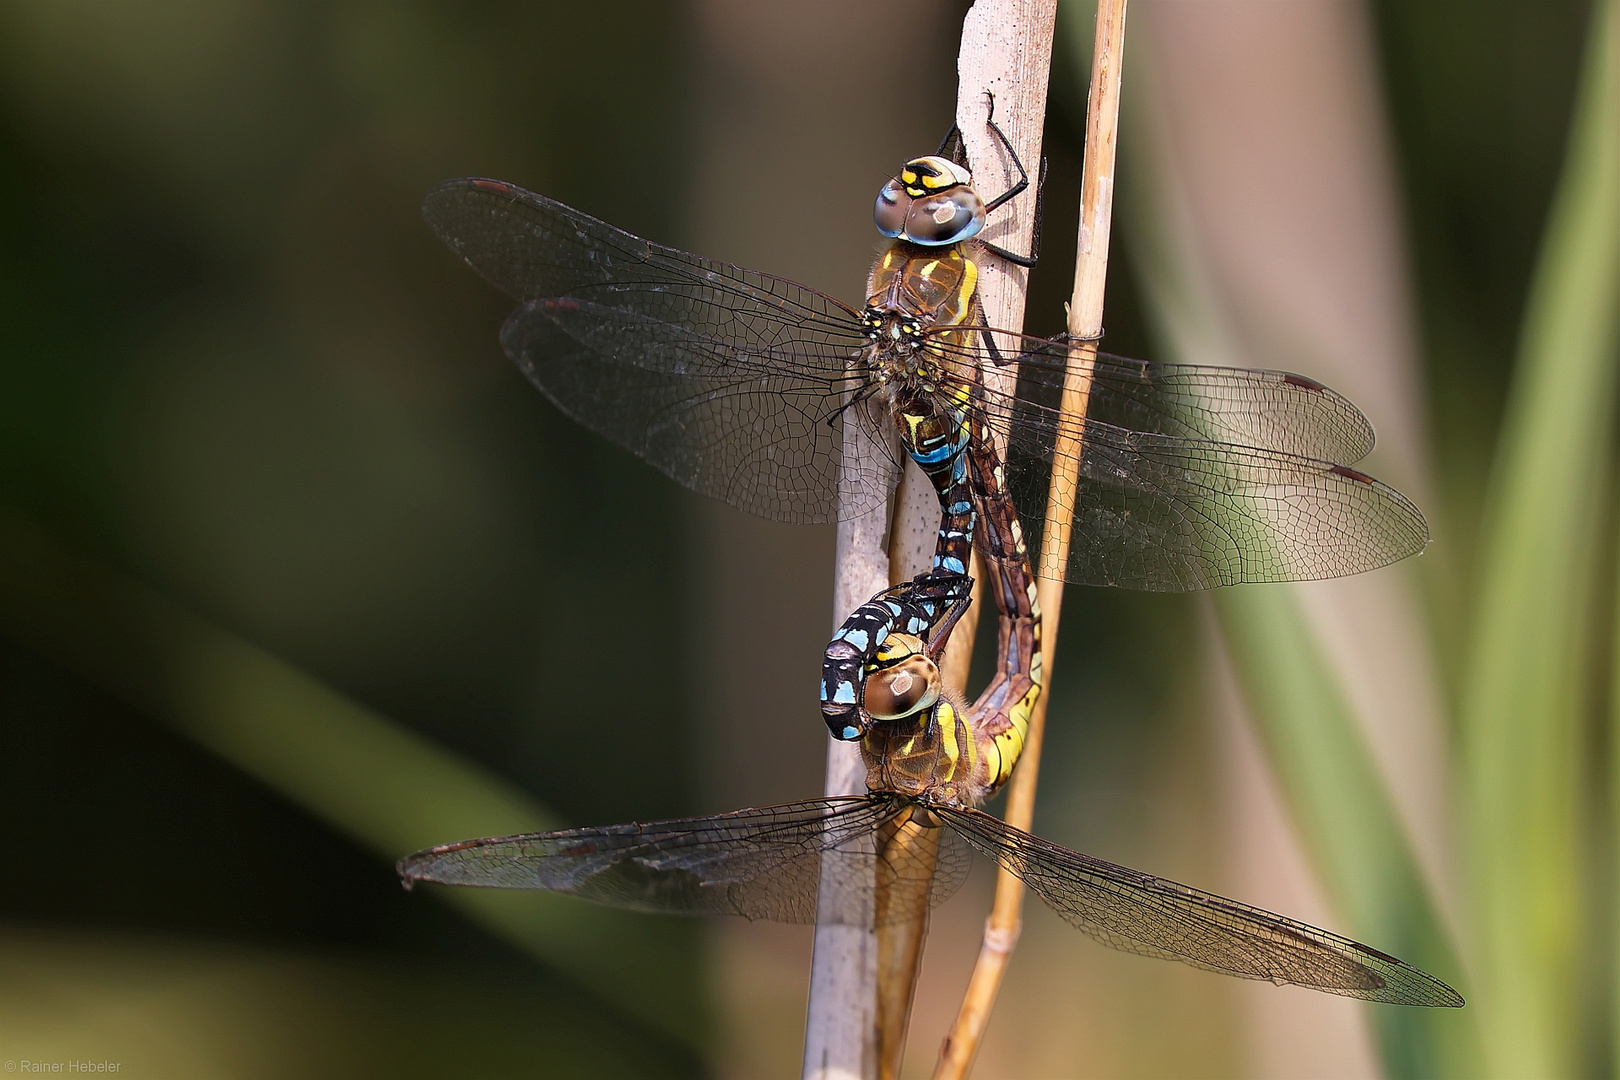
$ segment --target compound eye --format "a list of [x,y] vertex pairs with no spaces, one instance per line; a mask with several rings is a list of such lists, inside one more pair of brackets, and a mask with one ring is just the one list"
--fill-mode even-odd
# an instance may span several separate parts
[[972,237],[982,229],[985,219],[984,203],[971,187],[956,187],[946,192],[914,200],[906,214],[905,233],[907,239],[920,245],[941,246],[959,243]]
[[876,202],[874,213],[874,222],[879,232],[884,236],[892,238],[900,237],[905,230],[907,217],[913,201],[910,196],[906,194],[900,181],[896,179],[890,181],[881,189]]
[[865,681],[863,703],[868,714],[877,720],[892,720],[902,718],[932,706],[939,698],[941,678],[938,666],[924,654],[915,654],[893,666],[870,673]]

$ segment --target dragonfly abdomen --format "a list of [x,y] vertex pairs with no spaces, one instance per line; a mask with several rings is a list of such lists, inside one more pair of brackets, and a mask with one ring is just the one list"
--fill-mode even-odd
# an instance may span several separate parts
[[971,486],[982,511],[981,541],[988,583],[998,610],[997,674],[969,711],[968,723],[980,745],[982,798],[1005,784],[1024,749],[1033,710],[1042,690],[1041,619],[1036,583],[1017,512],[1007,490],[1001,458],[992,435],[982,424],[972,424],[972,444],[964,458],[972,469]]

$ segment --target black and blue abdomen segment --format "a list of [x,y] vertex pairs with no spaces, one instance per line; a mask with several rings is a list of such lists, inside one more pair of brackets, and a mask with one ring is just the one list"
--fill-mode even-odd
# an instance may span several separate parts
[[861,739],[873,722],[861,704],[866,676],[880,663],[879,650],[891,634],[904,633],[929,642],[949,617],[952,624],[967,607],[973,583],[967,572],[972,550],[976,513],[969,482],[968,454],[971,432],[967,411],[968,389],[964,387],[947,395],[939,392],[921,399],[927,410],[898,409],[903,445],[935,487],[943,511],[931,571],[877,595],[857,609],[835,634],[826,651],[821,689],[821,710],[835,739]]
[[895,403],[902,445],[934,486],[943,511],[932,569],[935,573],[967,574],[977,516],[969,482],[968,452],[972,434],[969,412],[973,388],[964,382],[937,388],[930,393],[920,393],[908,401]]
[[844,741],[861,739],[872,724],[862,705],[863,686],[870,667],[879,661],[882,646],[893,634],[907,634],[926,642],[960,617],[971,597],[973,580],[964,574],[929,572],[883,591],[855,610],[834,635],[826,650],[820,691],[823,716],[833,736]]

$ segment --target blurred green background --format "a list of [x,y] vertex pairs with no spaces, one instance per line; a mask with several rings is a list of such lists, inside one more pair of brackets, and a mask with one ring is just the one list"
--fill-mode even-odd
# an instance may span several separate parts
[[[832,530],[768,525],[698,499],[556,413],[501,354],[495,334],[511,304],[455,262],[420,222],[421,194],[452,175],[508,178],[649,237],[798,279],[850,300],[875,249],[869,202],[900,160],[932,148],[951,120],[960,6],[923,3],[487,4],[16,0],[0,8],[0,631],[0,1058],[118,1061],[131,1076],[762,1076],[798,1069],[809,930],[624,916],[555,898],[399,890],[391,861],[418,846],[488,833],[714,811],[817,793],[825,745],[813,688],[830,619]],[[978,1076],[1612,1075],[1616,1071],[1610,653],[1614,652],[1612,426],[1619,108],[1586,3],[1142,4],[1133,9],[1106,347],[1124,354],[1294,368],[1348,391],[1384,438],[1371,468],[1416,495],[1438,538],[1422,560],[1345,588],[1232,590],[1213,600],[1073,590],[1067,598],[1036,831],[1073,848],[1287,911],[1427,964],[1471,998],[1463,1014],[1420,1018],[1108,953],[1034,909],[980,1061]],[[1031,286],[1030,332],[1060,330],[1074,243],[1090,7],[1064,8],[1050,105],[1044,261]],[[906,1072],[925,1076],[965,980],[989,896],[983,872],[936,917]],[[798,155],[820,179],[787,203],[761,168]],[[1263,245],[1264,221],[1320,223]]]

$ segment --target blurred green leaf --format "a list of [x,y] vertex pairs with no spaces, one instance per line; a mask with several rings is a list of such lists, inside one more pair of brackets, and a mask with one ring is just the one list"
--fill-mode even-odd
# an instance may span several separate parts
[[[1219,592],[1214,603],[1223,636],[1272,767],[1324,884],[1357,936],[1448,981],[1468,995],[1461,963],[1444,929],[1392,799],[1339,682],[1290,586],[1256,586]],[[1386,1070],[1396,1077],[1471,1076],[1479,1065],[1471,1014],[1448,1010],[1374,1007],[1370,1011]]]
[[[34,527],[16,517],[0,515],[0,630],[173,726],[390,862],[419,847],[473,837],[560,827],[555,816],[509,783],[412,733],[277,658],[192,614],[125,576],[62,552]],[[688,1048],[703,1048],[709,1037],[701,997],[692,991],[693,965],[661,921],[547,893],[428,889],[476,920]]]
[[1620,294],[1620,60],[1604,4],[1596,7],[1567,159],[1533,281],[1487,509],[1474,631],[1461,693],[1460,726],[1477,978],[1488,1069],[1496,1076],[1569,1075],[1579,1067],[1579,946],[1582,881],[1579,763],[1591,676],[1592,593],[1606,520],[1601,501],[1612,451],[1615,380],[1615,303]]
[[[1437,975],[1470,996],[1472,987],[1419,862],[1414,846],[1343,681],[1347,676],[1325,650],[1298,588],[1282,585],[1217,590],[1211,602],[1251,718],[1310,861],[1348,933]],[[1131,160],[1121,175],[1130,188],[1118,201],[1145,293],[1173,360],[1209,363],[1251,363],[1236,347],[1227,290],[1244,287],[1229,280],[1215,281],[1191,235],[1169,163],[1153,159],[1159,144],[1149,136],[1149,109],[1137,95],[1124,103]],[[1472,1011],[1367,1007],[1385,1071],[1394,1076],[1470,1075],[1479,1063],[1478,1036]]]
[[565,985],[521,985],[471,977],[464,971],[389,958],[313,955],[143,932],[132,934],[85,928],[71,931],[8,927],[0,936],[8,977],[0,983],[0,1059],[117,1063],[122,1076],[245,1080],[482,1077],[551,1077],[636,1078],[692,1076],[697,1070],[661,1040],[627,1037],[623,1018],[571,993]]
[[1620,58],[1605,4],[1597,6],[1565,165],[1531,287],[1520,351],[1495,462],[1483,537],[1475,624],[1460,696],[1462,780],[1478,997],[1488,1071],[1506,1077],[1571,1075],[1584,1065],[1579,1046],[1582,870],[1580,804],[1583,727],[1591,704],[1593,591],[1606,520],[1601,501],[1612,451],[1616,303],[1620,288]]

